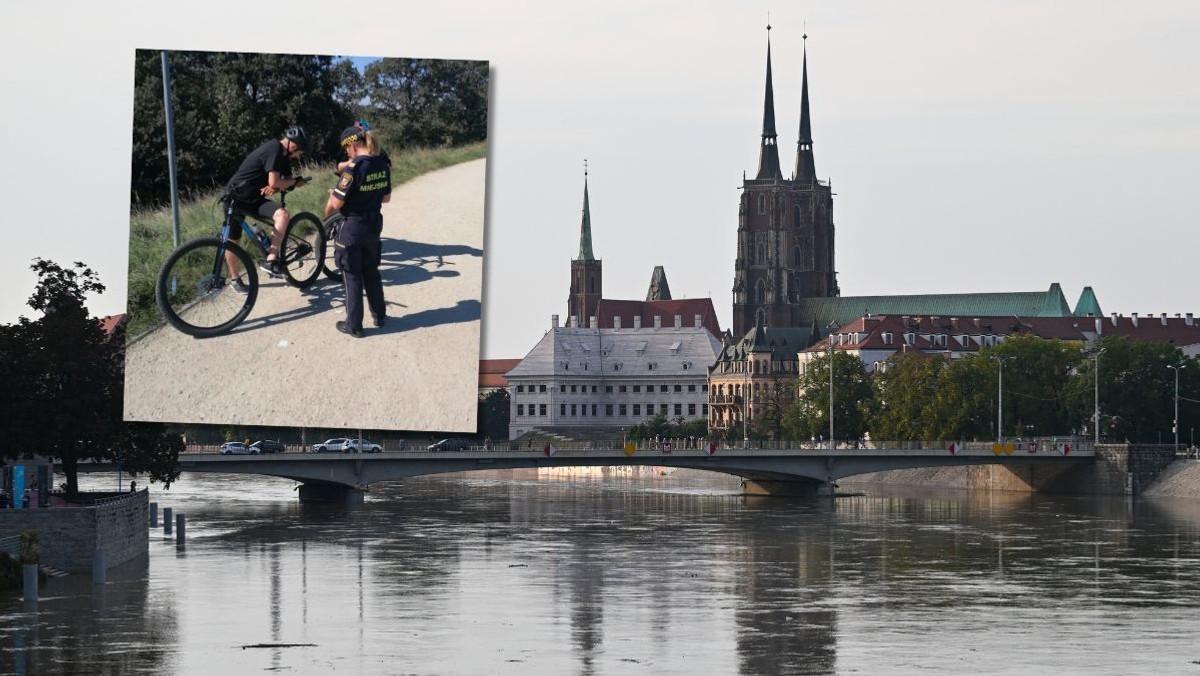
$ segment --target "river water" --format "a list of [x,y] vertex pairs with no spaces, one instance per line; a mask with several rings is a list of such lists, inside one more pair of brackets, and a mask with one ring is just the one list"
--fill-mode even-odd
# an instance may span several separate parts
[[[740,497],[731,478],[688,471],[670,473],[597,472],[551,475],[528,472],[446,475],[375,486],[361,507],[299,505],[290,480],[192,475],[151,498],[188,515],[188,540],[183,548],[154,530],[148,560],[114,569],[102,588],[82,574],[51,580],[34,612],[15,598],[0,603],[0,674],[476,674],[1117,673],[1200,674],[1200,501],[1139,501],[850,485],[866,494],[826,501]],[[115,485],[115,477],[96,476],[89,481]]]

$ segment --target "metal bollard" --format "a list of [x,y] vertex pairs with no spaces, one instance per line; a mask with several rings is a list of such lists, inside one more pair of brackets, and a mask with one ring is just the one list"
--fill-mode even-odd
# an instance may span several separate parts
[[186,515],[181,513],[175,516],[176,520],[176,538],[177,544],[183,544],[185,539],[186,527]]
[[149,524],[151,528],[158,528],[158,502],[149,502]]
[[173,508],[167,507],[163,509],[164,521],[164,535],[172,535],[172,530]]
[[37,564],[27,564],[22,564],[23,576],[23,600],[26,602],[36,602],[38,599],[38,568]]
[[94,585],[104,585],[106,582],[107,562],[107,558],[104,552],[100,550],[95,550],[93,555],[92,568],[92,580]]

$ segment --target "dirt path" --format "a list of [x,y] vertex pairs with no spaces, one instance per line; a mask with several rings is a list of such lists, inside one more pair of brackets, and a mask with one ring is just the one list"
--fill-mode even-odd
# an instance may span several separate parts
[[131,420],[306,427],[475,431],[480,331],[485,180],[486,161],[480,159],[426,174],[396,188],[384,212],[382,276],[390,321],[383,329],[373,329],[367,316],[365,338],[355,339],[337,332],[333,324],[344,317],[343,287],[324,278],[303,292],[279,280],[263,279],[253,313],[234,332],[217,338],[195,339],[164,326],[127,346],[125,418]]

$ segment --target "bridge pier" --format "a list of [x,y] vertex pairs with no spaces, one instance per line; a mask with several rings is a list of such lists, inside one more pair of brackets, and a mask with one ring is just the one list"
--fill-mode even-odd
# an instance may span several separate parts
[[755,480],[745,479],[742,483],[742,488],[744,495],[755,496],[794,497],[832,497],[834,493],[834,485],[828,482],[813,480]]
[[305,483],[300,486],[298,492],[300,502],[310,502],[344,504],[363,504],[365,497],[365,491],[354,487],[335,484],[317,483]]

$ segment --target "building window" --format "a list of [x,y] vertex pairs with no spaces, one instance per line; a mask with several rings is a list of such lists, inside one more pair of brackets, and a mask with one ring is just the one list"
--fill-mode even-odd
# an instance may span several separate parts
[[761,214],[766,214],[766,198],[765,194],[758,194],[758,212],[761,216]]
[[596,385],[592,385],[591,387],[591,391],[592,393],[596,393],[597,391],[597,387]]
[[566,391],[566,386],[564,385],[560,385],[560,393],[565,393]]
[[620,404],[619,407],[619,415],[622,416],[626,416],[627,414],[627,405],[625,404]]
[[570,388],[571,393],[576,393],[576,387],[575,385],[571,385]]
[[696,405],[693,403],[689,403],[688,406],[688,415],[691,416],[695,416],[696,412]]
[[656,367],[656,363],[650,362],[652,363],[648,363],[648,370],[654,370]]
[[675,385],[674,386],[674,391],[677,392],[682,392],[682,385],[678,384],[677,384]]
[[613,391],[613,386],[605,386],[605,389],[606,393],[612,393]]
[[539,407],[539,416],[546,416],[547,414],[547,405],[545,404],[540,404]]
[[565,418],[566,412],[566,404],[560,404],[560,416],[564,416]]
[[606,404],[605,407],[605,415],[608,416],[612,416],[614,407],[612,404]]
[[572,416],[576,416],[577,414],[577,405],[575,404],[571,404],[570,407],[570,415]]
[[539,391],[543,393],[547,391],[547,385],[543,384],[539,386]]
[[517,385],[516,391],[519,393],[523,392],[523,385]]
[[591,414],[593,417],[597,415],[597,404],[592,404],[591,407]]
[[708,416],[708,404],[706,403],[701,404],[702,410],[702,415]]
[[682,416],[682,404],[676,403],[674,406],[674,416]]
[[619,392],[624,394],[627,390],[627,386],[623,385],[619,386]]
[[633,416],[637,416],[641,414],[641,405],[639,404],[633,404]]
[[517,416],[523,416],[524,414],[524,405],[520,404],[518,404],[516,408],[517,410]]
[[886,345],[891,345],[893,342],[893,334],[890,332],[883,332],[882,335],[883,343]]
[[661,404],[660,405],[660,411],[664,416],[668,414],[668,405],[669,404],[663,403]]
[[688,391],[691,392],[695,392],[696,390],[696,385],[694,384],[689,384],[688,387]]
[[667,392],[668,390],[668,386],[666,385],[660,385],[659,390],[661,392]]
[[635,393],[640,393],[641,389],[641,385],[635,385],[633,386],[632,387],[632,391]]

